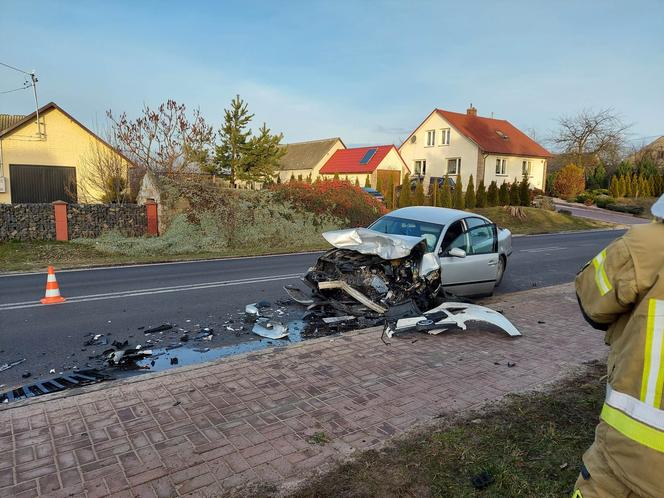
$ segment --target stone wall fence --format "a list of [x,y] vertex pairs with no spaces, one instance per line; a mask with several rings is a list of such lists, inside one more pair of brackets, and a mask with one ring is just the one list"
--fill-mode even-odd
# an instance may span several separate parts
[[62,201],[57,201],[51,204],[0,204],[0,241],[60,240],[64,241],[76,238],[95,238],[107,231],[116,230],[128,236],[159,235],[157,203],[147,200],[144,205],[134,204],[68,204]]

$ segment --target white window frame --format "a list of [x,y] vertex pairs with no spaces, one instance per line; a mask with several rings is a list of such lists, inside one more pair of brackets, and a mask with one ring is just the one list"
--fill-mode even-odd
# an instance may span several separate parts
[[426,167],[427,163],[426,159],[422,159],[418,160],[414,160],[414,171],[417,176],[425,176],[426,174]]
[[451,129],[449,128],[445,128],[441,129],[441,141],[440,146],[449,146],[451,141]]
[[530,160],[522,160],[522,176],[526,176],[526,172],[524,171],[524,167],[526,167],[527,171],[527,176],[530,177],[528,178],[533,177],[532,170],[532,161]]
[[[447,158],[447,170],[446,170],[448,175],[456,175],[460,174],[461,166],[461,157],[456,157],[454,158]],[[453,172],[450,171],[450,161],[455,161],[455,171]]]
[[507,171],[507,158],[497,157],[496,160],[496,168],[495,172],[496,176],[508,176]]
[[426,133],[426,145],[427,147],[431,147],[435,146],[436,131],[434,130],[427,130]]

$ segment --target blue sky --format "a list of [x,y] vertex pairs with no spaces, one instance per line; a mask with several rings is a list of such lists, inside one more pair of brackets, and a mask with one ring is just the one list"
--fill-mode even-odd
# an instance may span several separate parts
[[[199,109],[217,129],[229,100],[237,93],[247,100],[258,121],[285,135],[285,142],[339,136],[348,144],[392,143],[404,138],[434,107],[463,112],[471,101],[482,115],[506,119],[524,130],[534,130],[537,137],[550,136],[557,117],[587,108],[613,107],[633,127],[631,139],[636,142],[664,135],[664,35],[660,24],[664,16],[664,1],[456,1],[298,1],[180,2],[2,1],[0,61],[38,72],[40,104],[53,101],[96,130],[104,126],[106,109],[136,115],[144,103],[155,105],[169,98]],[[34,110],[30,91],[0,94],[0,112],[21,114]],[[22,75],[0,66],[0,91],[20,87]]]

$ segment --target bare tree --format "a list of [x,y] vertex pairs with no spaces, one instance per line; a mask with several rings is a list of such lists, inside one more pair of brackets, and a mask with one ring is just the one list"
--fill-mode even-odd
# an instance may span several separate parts
[[[128,182],[129,164],[118,152],[116,148],[107,145],[97,140],[92,140],[88,150],[81,158],[81,162],[86,172],[79,181],[78,189],[82,201],[86,203],[98,201],[106,203],[124,203],[129,201],[129,186]],[[108,142],[112,144],[114,139],[109,138]]]
[[169,174],[190,171],[194,168],[205,170],[210,157],[209,153],[214,137],[213,128],[205,122],[198,109],[194,110],[189,118],[184,104],[179,104],[173,100],[168,100],[155,110],[144,104],[140,117],[130,120],[124,112],[117,118],[110,109],[106,114],[113,124],[115,136],[121,151],[126,155],[140,168],[159,174]]
[[568,156],[570,161],[584,168],[595,166],[600,162],[611,165],[617,163],[620,158],[626,143],[626,135],[631,126],[623,122],[618,114],[611,107],[597,111],[585,109],[574,116],[563,116],[558,119],[559,128],[551,140],[557,149]]

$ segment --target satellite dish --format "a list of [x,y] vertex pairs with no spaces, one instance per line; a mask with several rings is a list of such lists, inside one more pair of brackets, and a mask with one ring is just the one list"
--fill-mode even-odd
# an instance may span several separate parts
[[416,135],[413,135],[410,139],[410,143],[416,143]]

